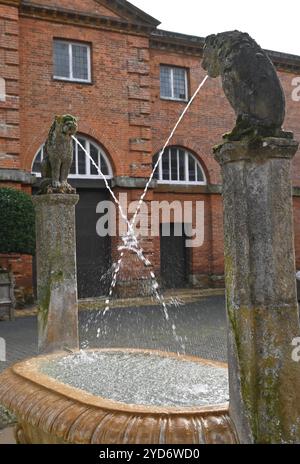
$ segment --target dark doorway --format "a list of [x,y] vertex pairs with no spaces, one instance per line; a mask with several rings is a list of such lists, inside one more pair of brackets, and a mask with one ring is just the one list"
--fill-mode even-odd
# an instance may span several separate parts
[[185,245],[186,237],[184,231],[184,224],[178,224],[170,223],[170,232],[169,236],[164,236],[164,233],[168,231],[168,225],[161,225],[160,232],[160,245],[161,267],[161,274],[162,286],[165,288],[181,288],[187,286],[187,271],[188,267],[187,250]]
[[100,237],[96,232],[96,224],[100,216],[96,211],[97,204],[101,201],[108,200],[108,195],[105,190],[93,189],[77,189],[80,199],[76,207],[76,230],[77,252],[77,266],[78,298],[88,298],[101,296],[108,293],[110,281],[108,273],[111,263],[111,241],[109,236],[105,237]]

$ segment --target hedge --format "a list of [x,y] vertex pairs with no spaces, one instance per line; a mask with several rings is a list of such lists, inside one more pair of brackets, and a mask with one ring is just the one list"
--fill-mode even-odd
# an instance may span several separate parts
[[11,253],[34,254],[35,250],[35,214],[33,204],[30,195],[15,189],[7,188],[0,188],[0,253]]

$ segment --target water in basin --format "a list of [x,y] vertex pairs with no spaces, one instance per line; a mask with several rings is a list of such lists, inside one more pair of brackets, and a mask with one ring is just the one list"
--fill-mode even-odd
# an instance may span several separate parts
[[226,368],[211,365],[201,362],[188,361],[181,357],[172,357],[144,352],[100,351],[102,352],[85,352],[64,356],[53,361],[43,363],[40,368],[41,372],[61,382],[86,391],[95,395],[111,400],[128,404],[164,407],[177,407],[181,408],[202,406],[223,403],[228,401],[228,373]]

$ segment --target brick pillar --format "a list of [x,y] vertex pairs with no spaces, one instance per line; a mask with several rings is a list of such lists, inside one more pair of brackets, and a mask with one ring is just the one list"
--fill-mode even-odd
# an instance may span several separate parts
[[[146,179],[150,176],[152,169],[152,141],[150,116],[151,106],[150,69],[149,38],[141,37],[128,37],[128,50],[129,58],[127,62],[128,86],[129,137],[128,154],[128,162],[130,166],[130,183],[135,184],[142,180],[146,185]],[[134,253],[125,252],[123,263],[116,288],[118,296],[127,297],[142,295],[149,292],[149,272],[151,268],[145,268]],[[151,258],[153,247],[153,243],[149,232],[149,237],[144,237],[140,243],[144,251],[145,257]],[[128,203],[134,201],[138,201],[143,191],[135,186],[127,190],[128,196]],[[152,191],[150,191],[145,200],[147,207],[152,198]],[[119,238],[117,245],[122,242]],[[150,217],[148,223],[150,228]]]
[[20,168],[20,162],[19,158],[20,152],[19,106],[19,12],[18,8],[19,2],[11,0],[7,5],[5,1],[0,3],[0,168],[16,169]]
[[149,177],[152,169],[152,141],[150,116],[151,106],[150,71],[149,39],[144,38],[131,38],[129,44],[129,58],[127,62],[128,82],[129,131],[129,159],[134,160],[130,165],[130,176],[140,178]]
[[214,287],[224,287],[224,250],[223,227],[223,211],[222,196],[219,194],[212,194],[211,197],[211,285]]

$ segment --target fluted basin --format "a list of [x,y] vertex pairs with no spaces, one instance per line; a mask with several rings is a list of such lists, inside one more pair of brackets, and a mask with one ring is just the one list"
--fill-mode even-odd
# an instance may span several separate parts
[[234,427],[229,417],[227,400],[228,396],[227,365],[205,360],[199,358],[155,351],[114,349],[105,349],[71,354],[61,353],[33,358],[14,365],[0,376],[0,402],[16,414],[18,421],[16,432],[18,443],[76,443],[117,444],[133,443],[152,444],[164,444],[233,443],[237,441]]

